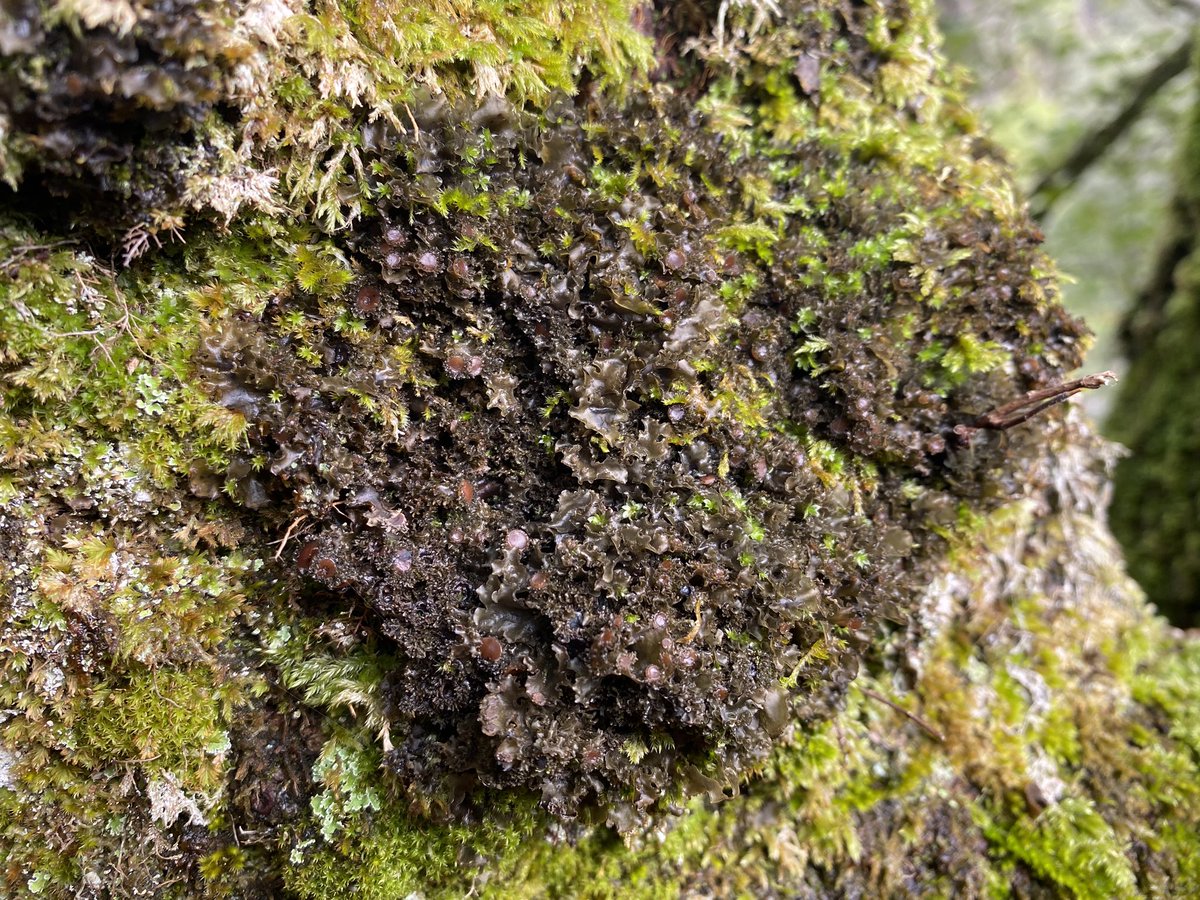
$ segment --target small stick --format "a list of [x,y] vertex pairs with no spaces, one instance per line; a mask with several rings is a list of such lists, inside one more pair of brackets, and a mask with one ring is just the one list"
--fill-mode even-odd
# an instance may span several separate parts
[[893,701],[871,689],[859,686],[859,690],[865,695],[882,703],[911,720],[929,735],[941,744],[946,740],[943,734],[919,716],[902,707]]
[[279,560],[289,540],[297,526],[309,518],[307,514],[301,514],[298,518],[294,519],[289,525],[284,535],[274,556],[274,560]]
[[1116,382],[1118,378],[1114,372],[1106,371],[1045,388],[1030,391],[1015,400],[1000,406],[978,417],[969,424],[954,427],[954,433],[966,443],[970,443],[976,431],[984,429],[1004,430],[1023,423],[1038,414],[1065,401],[1081,391],[1098,389]]

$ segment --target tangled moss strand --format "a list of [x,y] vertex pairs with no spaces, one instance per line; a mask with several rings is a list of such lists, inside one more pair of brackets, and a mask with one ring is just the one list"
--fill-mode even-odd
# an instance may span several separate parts
[[[180,3],[178,40],[163,30],[174,5],[136,2],[64,22],[31,5],[28,41],[5,34],[5,159],[26,163],[0,224],[0,552],[16,563],[3,574],[0,830],[10,894],[229,896],[559,896],[697,895],[966,894],[1075,890],[1097,871],[1111,891],[1153,894],[1196,881],[1195,684],[1154,654],[1176,644],[1116,567],[1101,520],[1107,450],[1062,410],[966,443],[957,427],[1027,391],[1055,383],[1078,363],[1086,332],[1061,310],[1039,240],[942,68],[922,4],[536,4],[478,3]],[[39,139],[83,128],[129,167],[32,154]],[[80,217],[66,236],[34,207],[50,179]],[[191,62],[160,98],[142,93],[177,70],[181,53]],[[110,60],[121,90],[79,61]]]

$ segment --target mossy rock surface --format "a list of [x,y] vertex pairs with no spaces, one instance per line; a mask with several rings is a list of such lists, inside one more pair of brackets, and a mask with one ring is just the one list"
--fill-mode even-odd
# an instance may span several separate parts
[[970,428],[982,413],[1066,377],[1087,337],[1057,303],[1055,277],[1007,177],[942,65],[924,4],[318,3],[258,2],[17,5],[0,32],[0,159],[6,164],[0,285],[0,549],[5,555],[0,817],[8,893],[55,896],[783,896],[1186,895],[1197,888],[1197,650],[1152,616],[1121,567],[1103,520],[1110,450],[1063,408],[1001,433]]

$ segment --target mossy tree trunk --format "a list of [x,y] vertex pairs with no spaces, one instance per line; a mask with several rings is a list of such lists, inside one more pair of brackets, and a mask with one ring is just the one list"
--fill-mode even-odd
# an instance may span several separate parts
[[1200,447],[1200,357],[1196,350],[1200,336],[1200,258],[1197,254],[1197,227],[1200,222],[1200,107],[1193,113],[1182,151],[1173,217],[1154,276],[1128,317],[1126,330],[1131,366],[1109,429],[1131,452],[1117,468],[1113,526],[1125,549],[1131,570],[1156,606],[1175,623],[1194,626],[1200,622],[1200,473],[1196,465]]
[[926,3],[402,2],[13,2],[0,22],[0,157],[10,189],[0,200],[0,550],[10,565],[0,573],[0,831],[7,893],[52,896],[1005,896],[1183,896],[1200,891],[1200,650],[1153,616],[1123,568],[1104,519],[1112,452],[1067,405],[1001,430],[984,414],[1066,379],[1087,337],[1058,304],[1054,272],[1008,178],[943,67]]

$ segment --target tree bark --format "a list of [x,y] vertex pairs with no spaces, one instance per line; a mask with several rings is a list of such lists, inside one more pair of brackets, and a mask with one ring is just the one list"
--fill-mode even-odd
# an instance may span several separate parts
[[[1150,281],[1129,312],[1123,329],[1130,360],[1130,373],[1111,418],[1110,430],[1131,452],[1118,466],[1112,524],[1127,551],[1130,570],[1145,588],[1151,601],[1171,620],[1184,627],[1197,625],[1200,593],[1200,530],[1195,513],[1200,487],[1193,462],[1200,445],[1200,411],[1191,389],[1200,373],[1193,347],[1200,330],[1200,308],[1196,293],[1196,224],[1200,219],[1200,145],[1197,141],[1198,113],[1193,113],[1182,151],[1175,200],[1162,251]],[[1145,497],[1162,498],[1148,505]]]
[[1032,896],[1185,896],[1199,889],[1198,648],[1155,616],[1125,572],[1104,520],[1113,454],[1070,404],[1028,407],[1063,394],[1086,332],[1063,311],[1039,235],[942,66],[928,6],[904,3],[346,2],[39,4],[17,0],[0,21],[0,163],[10,189],[0,200],[0,550],[10,565],[0,575],[0,837],[11,896]]

